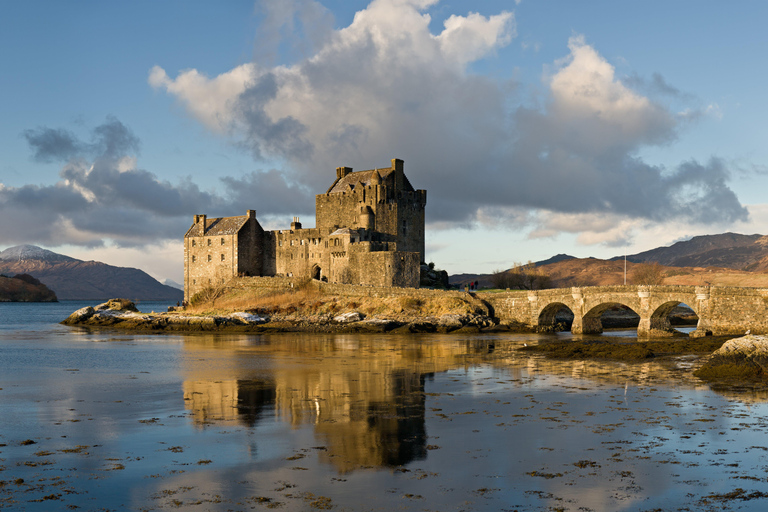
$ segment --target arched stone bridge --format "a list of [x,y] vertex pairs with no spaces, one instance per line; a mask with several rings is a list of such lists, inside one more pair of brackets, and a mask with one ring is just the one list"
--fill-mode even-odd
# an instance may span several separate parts
[[570,309],[574,316],[571,332],[585,334],[602,332],[601,315],[610,308],[621,305],[629,307],[641,317],[638,327],[638,338],[668,334],[671,329],[668,317],[670,312],[681,303],[689,306],[699,318],[697,328],[690,336],[704,336],[710,334],[742,334],[749,330],[754,334],[768,334],[768,288],[750,288],[695,286],[642,286],[629,286],[578,287],[530,291],[518,290],[495,293],[477,293],[478,297],[488,302],[494,309],[494,314],[503,322],[515,321],[534,327],[554,326],[556,314],[564,307]]

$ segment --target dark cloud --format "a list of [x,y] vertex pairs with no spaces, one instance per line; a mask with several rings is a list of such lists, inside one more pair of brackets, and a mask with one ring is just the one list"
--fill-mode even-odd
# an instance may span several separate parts
[[62,161],[66,161],[81,154],[83,150],[81,143],[71,132],[62,129],[38,128],[24,131],[23,135],[34,152],[33,157],[35,160],[43,162]]
[[227,211],[244,212],[249,209],[257,209],[258,214],[291,216],[296,215],[314,215],[314,195],[320,191],[310,191],[305,187],[287,179],[284,173],[277,170],[272,170],[265,172],[255,172],[247,174],[239,178],[225,177],[221,179],[227,190]]
[[245,128],[245,136],[243,144],[250,149],[257,159],[261,159],[265,153],[291,159],[310,159],[313,149],[312,145],[305,137],[307,129],[301,122],[291,116],[287,116],[274,120],[265,111],[265,105],[277,95],[277,83],[275,77],[271,72],[259,78],[255,84],[247,89],[239,98],[239,112]]
[[306,189],[286,179],[285,174],[275,171],[250,173],[239,178],[226,178],[222,180],[224,196],[201,190],[189,177],[174,184],[160,179],[153,173],[135,167],[133,155],[139,149],[139,141],[125,125],[115,118],[108,118],[106,122],[93,129],[90,140],[83,141],[64,129],[41,128],[24,132],[37,160],[66,160],[60,171],[60,180],[52,185],[27,185],[20,187],[0,187],[0,215],[14,221],[5,223],[0,228],[0,235],[5,243],[35,243],[53,246],[67,244],[95,247],[103,245],[106,238],[121,246],[141,246],[169,239],[178,239],[191,224],[192,214],[207,213],[212,216],[234,215],[255,208],[266,214],[311,214],[312,196]]

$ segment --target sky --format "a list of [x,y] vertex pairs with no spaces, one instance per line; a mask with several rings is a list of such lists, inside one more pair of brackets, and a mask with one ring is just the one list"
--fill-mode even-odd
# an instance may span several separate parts
[[488,272],[561,254],[604,258],[632,254],[700,235],[728,232],[768,234],[768,97],[765,93],[768,3],[746,0],[737,4],[709,1],[582,2],[537,0],[502,1],[426,0],[137,1],[127,2],[29,0],[0,2],[0,249],[28,243],[82,259],[141,268],[160,280],[183,281],[182,238],[194,215],[233,216],[254,208],[265,229],[286,229],[295,215],[308,227],[314,226],[314,195],[326,191],[340,165],[360,170],[389,166],[392,158],[401,158],[413,187],[427,190],[426,260],[452,274]]

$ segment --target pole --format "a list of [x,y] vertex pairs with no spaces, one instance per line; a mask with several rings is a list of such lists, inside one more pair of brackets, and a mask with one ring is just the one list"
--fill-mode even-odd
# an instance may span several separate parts
[[626,258],[626,251],[625,249],[624,262],[624,285],[626,285],[626,275],[627,271]]

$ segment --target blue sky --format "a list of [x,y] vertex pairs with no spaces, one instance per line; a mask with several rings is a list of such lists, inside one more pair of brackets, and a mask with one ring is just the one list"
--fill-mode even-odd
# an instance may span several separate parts
[[767,3],[761,2],[632,2],[379,0],[372,2],[291,0],[280,2],[73,2],[33,1],[0,3],[0,213],[0,249],[27,242],[77,257],[142,268],[160,279],[182,280],[181,238],[195,213],[236,216],[253,207],[265,228],[285,228],[295,214],[311,227],[315,194],[325,191],[340,164],[362,169],[388,166],[390,158],[402,158],[413,185],[428,190],[427,259],[452,272],[486,272],[558,254],[605,257],[638,252],[703,233],[768,233],[766,121],[768,102],[764,93]]

